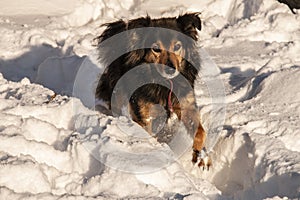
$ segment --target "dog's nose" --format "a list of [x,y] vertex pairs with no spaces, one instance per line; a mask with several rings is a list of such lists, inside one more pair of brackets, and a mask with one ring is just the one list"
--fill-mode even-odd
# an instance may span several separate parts
[[170,75],[174,74],[176,70],[175,68],[170,67],[166,67],[165,72]]
[[175,73],[176,70],[173,64],[171,64],[173,63],[169,61],[166,63],[165,72],[170,75]]

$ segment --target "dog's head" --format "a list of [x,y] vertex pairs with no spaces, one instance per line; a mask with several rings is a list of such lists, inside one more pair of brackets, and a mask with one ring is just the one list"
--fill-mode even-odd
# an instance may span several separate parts
[[[121,20],[113,23],[107,24],[107,28],[100,37],[100,42],[118,33],[128,30],[132,31],[133,30],[146,27],[152,27],[154,31],[148,31],[144,32],[138,31],[133,31],[126,39],[130,48],[135,49],[128,54],[126,62],[127,64],[134,65],[144,63],[153,63],[159,73],[164,77],[170,79],[175,77],[184,70],[184,66],[186,61],[184,58],[188,57],[189,49],[193,48],[196,40],[197,42],[197,29],[201,31],[201,21],[199,17],[199,13],[188,13],[177,17],[169,18],[150,19],[149,16],[131,20],[127,23]],[[142,46],[146,47],[148,48],[138,48]]]

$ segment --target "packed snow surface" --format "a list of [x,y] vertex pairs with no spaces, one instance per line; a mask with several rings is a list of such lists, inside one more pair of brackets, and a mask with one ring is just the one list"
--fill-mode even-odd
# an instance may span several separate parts
[[[288,7],[273,0],[255,0],[251,1],[233,0],[180,1],[90,0],[47,1],[43,0],[24,0],[20,2],[3,0],[0,4],[0,193],[0,199],[118,199],[122,198],[151,199],[300,199],[300,13],[292,14]],[[207,172],[191,164],[191,148],[189,138],[182,136],[172,145],[161,144],[151,137],[139,126],[125,117],[108,116],[93,109],[93,95],[98,75],[103,71],[103,66],[97,62],[97,53],[93,39],[105,29],[100,24],[120,19],[130,19],[148,14],[153,17],[172,16],[194,11],[199,12],[204,25],[199,33],[199,45],[210,57],[202,67],[217,67],[218,74],[211,77],[204,77],[196,83],[196,93],[203,123],[207,130],[217,123],[223,122],[217,129],[217,135],[211,135],[210,153],[214,166]],[[221,81],[225,96],[217,100],[213,98],[211,87],[215,81]],[[226,112],[219,118],[214,108],[226,104]],[[181,144],[185,144],[182,149],[178,152]]]

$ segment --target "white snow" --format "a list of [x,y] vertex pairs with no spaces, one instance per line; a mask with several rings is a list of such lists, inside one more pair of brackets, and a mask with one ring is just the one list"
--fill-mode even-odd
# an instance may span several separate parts
[[[0,199],[121,199],[274,199],[300,199],[300,125],[300,19],[299,10],[296,15],[292,14],[288,7],[273,0],[255,0],[251,1],[235,0],[178,1],[172,0],[163,1],[107,0],[76,0],[60,1],[30,0],[14,1],[2,0],[0,4],[0,184]],[[209,147],[214,166],[207,172],[191,164],[191,141],[180,142],[174,140],[170,146],[159,143],[136,124],[124,117],[111,117],[93,110],[94,102],[93,95],[98,74],[104,70],[98,62],[93,39],[104,30],[101,24],[122,18],[126,20],[148,14],[153,17],[168,16],[175,16],[187,11],[200,11],[203,24],[199,44],[205,51],[201,51],[204,67],[218,66],[214,71],[204,69],[201,73],[204,77],[196,83],[196,92],[205,129],[216,129],[215,135],[210,135]],[[213,91],[216,81],[220,81],[224,90]],[[226,113],[222,114],[224,100],[226,100]],[[216,134],[220,134],[218,141],[214,141]],[[179,136],[180,140],[189,140],[185,137]],[[205,50],[211,56],[208,60]],[[227,96],[222,99],[222,91]]]

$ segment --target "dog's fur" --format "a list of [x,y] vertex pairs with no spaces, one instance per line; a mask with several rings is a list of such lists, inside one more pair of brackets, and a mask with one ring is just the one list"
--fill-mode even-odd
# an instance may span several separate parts
[[[129,112],[133,120],[143,127],[152,135],[156,127],[155,120],[160,118],[164,113],[169,120],[174,112],[180,120],[183,122],[188,131],[194,138],[192,162],[197,162],[199,152],[204,148],[204,143],[206,138],[206,134],[200,122],[200,114],[196,106],[193,88],[194,88],[194,82],[197,76],[200,65],[200,59],[196,48],[197,34],[197,29],[201,31],[201,23],[198,13],[188,13],[177,17],[167,18],[151,19],[149,16],[131,20],[127,22],[122,20],[105,24],[107,27],[101,35],[97,38],[99,42],[98,46],[100,54],[100,61],[104,64],[106,68],[99,81],[96,90],[96,98],[103,100],[108,104],[108,110],[112,108],[112,97],[118,81],[130,70],[139,65],[145,64],[147,67],[143,70],[142,74],[136,74],[127,79],[128,83],[132,81],[142,81],[146,79],[151,82],[153,78],[153,83],[144,85],[135,90],[133,94],[129,97]],[[134,31],[144,27],[156,27],[168,29],[173,31],[164,33],[164,31],[142,32]],[[165,86],[155,83],[155,77],[163,78],[167,84],[170,79],[175,86],[171,91]],[[171,139],[166,136],[165,129],[155,136],[161,142],[167,142]],[[129,32],[120,37],[116,37],[110,41],[108,40],[114,36],[125,31]],[[189,85],[182,84],[182,76],[187,80]],[[118,57],[114,58],[118,53],[123,51],[128,52]],[[126,90],[126,86],[121,85],[118,91]],[[122,100],[117,99],[113,103],[121,104]],[[162,106],[165,110],[165,113],[161,111]],[[204,164],[201,160],[199,166]],[[159,104],[161,107],[153,106]],[[147,46],[147,48],[139,48]]]

